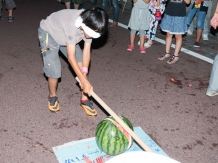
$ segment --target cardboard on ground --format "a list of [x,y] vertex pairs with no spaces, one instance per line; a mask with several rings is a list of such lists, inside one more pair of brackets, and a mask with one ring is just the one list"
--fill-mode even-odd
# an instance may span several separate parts
[[[92,138],[85,139],[77,141],[73,141],[59,146],[53,147],[53,150],[56,156],[59,163],[103,163],[113,157],[106,154],[99,149],[96,143],[95,138],[96,137],[92,137]],[[142,127],[134,127],[134,131],[137,136],[151,149],[156,153],[165,156],[169,157],[168,156],[145,132],[140,128]],[[126,151],[125,152],[125,153],[133,151],[143,151],[143,149],[134,142],[130,149]]]

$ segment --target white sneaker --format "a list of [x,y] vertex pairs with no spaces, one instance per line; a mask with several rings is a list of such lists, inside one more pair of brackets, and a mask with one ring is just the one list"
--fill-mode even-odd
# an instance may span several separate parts
[[209,89],[206,93],[206,95],[211,97],[214,96],[218,95],[218,92],[214,91],[209,91]]
[[144,44],[145,49],[146,48],[147,48],[151,47],[152,43],[146,42]]
[[140,41],[138,41],[138,45],[140,45]]
[[208,35],[204,35],[203,33],[202,38],[204,40],[209,40]]
[[189,29],[187,32],[187,35],[192,35],[193,33],[193,31],[192,33]]

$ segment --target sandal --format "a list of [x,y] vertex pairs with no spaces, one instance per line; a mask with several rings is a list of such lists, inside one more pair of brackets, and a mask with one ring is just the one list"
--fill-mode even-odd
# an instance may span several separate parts
[[132,51],[134,49],[134,45],[128,45],[127,51]]
[[146,49],[143,47],[139,49],[141,51],[139,52],[143,54],[146,53]]
[[163,60],[170,57],[170,53],[165,52],[165,55],[160,56],[158,59],[159,60]]
[[14,21],[14,17],[12,16],[8,16],[8,21],[9,23],[13,23]]
[[179,56],[177,56],[173,55],[167,62],[168,64],[172,64],[176,63],[179,59]]

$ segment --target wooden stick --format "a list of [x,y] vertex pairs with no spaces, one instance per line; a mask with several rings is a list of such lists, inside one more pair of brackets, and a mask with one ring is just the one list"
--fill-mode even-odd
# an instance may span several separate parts
[[[104,103],[103,100],[100,99],[97,94],[96,94],[92,91],[90,92],[92,97],[108,112],[123,128],[129,133],[132,137],[145,151],[149,152],[153,152],[138,136],[120,119],[120,117],[115,114],[112,110],[113,109],[108,108],[110,107]],[[80,81],[78,77],[76,77],[76,79],[80,84]]]

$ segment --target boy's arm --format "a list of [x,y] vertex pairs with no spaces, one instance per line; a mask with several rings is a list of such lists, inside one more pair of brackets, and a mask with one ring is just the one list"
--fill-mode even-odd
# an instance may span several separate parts
[[[76,50],[76,46],[72,44],[68,44],[67,42],[66,48],[67,46],[68,60],[69,62],[74,71],[79,79],[81,83],[80,82],[81,89],[82,89],[84,93],[86,93],[90,96],[91,91],[93,91],[93,87],[92,86],[87,79],[86,74],[87,73],[82,73],[82,72],[76,60],[75,55]],[[87,45],[86,46],[87,42],[84,47],[83,54],[83,61],[84,59],[83,65],[84,67],[89,65],[90,59],[90,53],[91,43],[87,43],[89,44]]]

